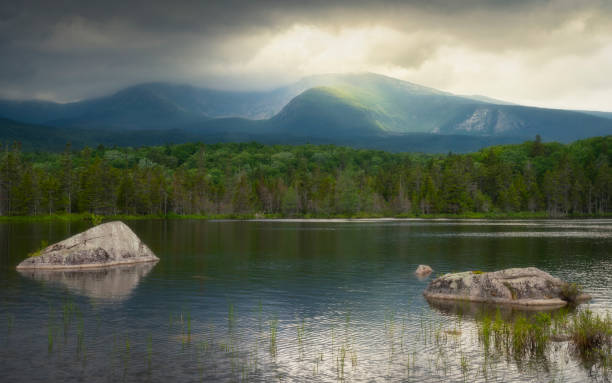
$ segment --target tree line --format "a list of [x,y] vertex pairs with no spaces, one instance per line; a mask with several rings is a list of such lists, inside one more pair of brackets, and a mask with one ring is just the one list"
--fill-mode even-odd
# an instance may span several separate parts
[[543,143],[538,139],[517,145],[494,146],[469,154],[432,155],[346,148],[332,145],[264,145],[255,143],[187,144],[132,148],[86,148],[74,150],[68,144],[63,152],[23,152],[18,143],[4,145],[0,160],[0,216],[21,216],[66,213],[93,213],[103,215],[160,215],[273,214],[281,216],[350,216],[360,214],[393,216],[439,214],[543,212],[550,216],[603,215],[612,211],[612,135],[578,141],[571,144]]

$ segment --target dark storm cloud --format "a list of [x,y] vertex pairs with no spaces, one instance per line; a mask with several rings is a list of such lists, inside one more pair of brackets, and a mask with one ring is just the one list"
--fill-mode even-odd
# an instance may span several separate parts
[[[395,33],[395,41],[375,41],[369,47],[360,67],[385,65],[412,70],[432,61],[442,47],[460,46],[482,53],[524,52],[535,61],[549,60],[568,55],[589,56],[611,42],[603,36],[611,35],[611,1],[538,0],[534,1],[479,0],[365,1],[356,0],[336,1],[245,0],[207,1],[44,1],[26,0],[18,2],[3,2],[0,6],[0,48],[3,53],[0,62],[0,96],[19,98],[31,97],[67,100],[102,94],[126,85],[146,81],[166,80],[234,87],[267,84],[274,85],[280,76],[265,77],[265,59],[259,59],[256,69],[251,62],[271,40],[298,25],[312,26],[333,35],[347,28],[385,28]],[[288,68],[283,78],[290,78],[293,68]],[[233,72],[223,72],[227,66],[234,67]]]

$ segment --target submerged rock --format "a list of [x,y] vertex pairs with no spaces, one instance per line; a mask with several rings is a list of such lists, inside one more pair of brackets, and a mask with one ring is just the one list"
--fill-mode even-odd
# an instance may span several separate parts
[[421,265],[418,266],[415,272],[416,275],[421,276],[426,276],[432,273],[433,271],[433,270],[430,266],[421,264]]
[[491,272],[470,271],[466,272],[447,274],[432,280],[424,292],[424,296],[428,299],[457,300],[530,306],[565,306],[569,301],[578,302],[590,299],[588,295],[578,293],[575,287],[545,272],[534,267],[514,268]]
[[133,232],[128,226],[121,222],[117,221],[99,225],[65,240],[49,246],[42,250],[39,255],[27,258],[18,265],[16,269],[56,269],[101,267],[155,261],[160,260],[154,254]]

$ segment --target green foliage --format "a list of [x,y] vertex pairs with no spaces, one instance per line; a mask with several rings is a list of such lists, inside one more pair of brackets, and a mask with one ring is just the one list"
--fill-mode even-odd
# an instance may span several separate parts
[[36,250],[31,253],[28,254],[28,257],[35,257],[40,256],[43,250],[47,247],[48,247],[48,241],[44,240],[41,240],[41,242],[39,246]]
[[531,357],[543,357],[553,341],[569,341],[574,351],[587,366],[595,366],[606,373],[612,359],[612,318],[609,314],[603,315],[597,315],[586,309],[571,314],[566,310],[561,310],[551,315],[547,313],[539,313],[529,316],[521,314],[505,320],[498,309],[494,322],[489,316],[485,315],[479,319],[479,338],[485,348],[489,348],[493,339],[496,350],[503,352],[519,361]]
[[76,151],[68,145],[63,153],[34,152],[23,153],[18,144],[5,147],[0,157],[0,215],[6,217],[22,216],[88,219],[95,225],[101,222],[100,216],[197,217],[273,217],[292,216],[315,217],[432,217],[449,216],[471,218],[532,217],[601,215],[612,214],[612,135],[580,141],[567,145],[539,143],[542,147],[533,153],[533,142],[516,145],[491,147],[472,154],[432,155],[388,152],[332,146],[299,145],[221,144],[206,145],[200,143],[132,148],[87,148]]
[[103,220],[103,216],[102,216],[92,213],[90,216],[90,220],[93,226],[96,226],[101,224]]
[[604,317],[594,314],[589,310],[584,310],[574,317],[570,332],[572,341],[578,354],[586,359],[606,357],[604,358],[610,358],[612,347],[612,317],[608,315]]
[[576,303],[578,298],[582,292],[582,290],[578,284],[574,283],[565,283],[562,287],[561,294],[562,298],[567,301],[571,303]]

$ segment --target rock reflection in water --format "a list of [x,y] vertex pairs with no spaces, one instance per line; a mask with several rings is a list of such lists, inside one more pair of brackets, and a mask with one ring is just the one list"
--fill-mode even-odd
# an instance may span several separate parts
[[43,283],[48,283],[58,286],[63,286],[76,293],[96,300],[117,301],[121,301],[127,299],[142,279],[150,272],[157,262],[149,262],[127,265],[115,266],[96,269],[60,270],[40,270],[34,269],[22,270],[18,270],[21,275]]
[[572,310],[573,308],[569,306],[560,307],[558,306],[534,306],[499,304],[495,304],[480,302],[473,302],[469,301],[425,298],[430,307],[439,311],[445,314],[455,315],[464,317],[477,318],[487,315],[493,318],[499,310],[503,319],[510,319],[519,314],[528,315],[541,312],[547,312],[552,313],[561,309]]

